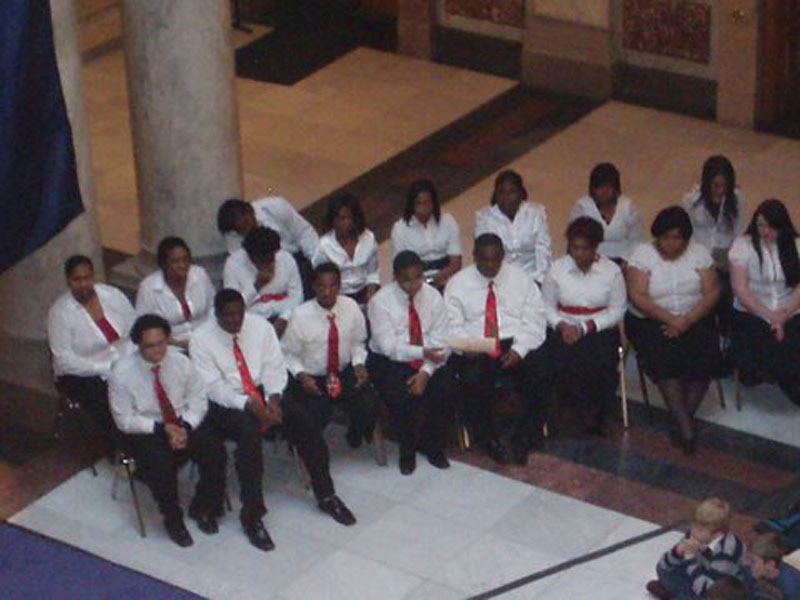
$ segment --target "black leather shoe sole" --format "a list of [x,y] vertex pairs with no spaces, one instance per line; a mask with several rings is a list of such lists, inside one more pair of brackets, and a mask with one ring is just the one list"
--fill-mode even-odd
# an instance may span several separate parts
[[255,523],[243,526],[244,531],[250,543],[255,547],[263,551],[270,551],[274,549],[275,545],[262,523],[259,521]]
[[450,463],[446,457],[441,451],[436,453],[427,455],[427,459],[429,463],[436,468],[441,469],[446,469],[450,467]]
[[180,547],[189,547],[193,545],[193,539],[183,522],[173,524],[165,524],[165,528],[171,540]]
[[356,518],[343,502],[337,496],[333,496],[324,500],[318,504],[319,508],[337,522],[346,526],[350,526],[356,523]]

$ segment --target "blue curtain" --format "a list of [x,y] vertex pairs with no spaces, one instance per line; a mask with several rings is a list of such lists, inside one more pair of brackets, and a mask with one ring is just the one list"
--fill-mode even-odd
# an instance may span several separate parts
[[43,245],[84,210],[79,190],[71,128],[68,120],[56,61],[49,0],[0,0],[0,273]]

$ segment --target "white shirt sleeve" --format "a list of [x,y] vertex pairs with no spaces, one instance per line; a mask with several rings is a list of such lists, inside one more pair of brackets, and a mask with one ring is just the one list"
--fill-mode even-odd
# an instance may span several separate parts
[[153,433],[156,421],[155,419],[145,416],[135,410],[135,395],[125,384],[125,373],[114,368],[109,379],[109,403],[112,416],[119,430],[128,434],[142,434]]
[[195,429],[200,425],[208,410],[208,400],[204,380],[199,374],[194,364],[190,362],[188,368],[186,393],[186,397],[188,407],[186,411],[183,415],[183,420]]
[[628,245],[628,256],[622,257],[627,259],[635,247],[644,241],[642,226],[642,215],[634,202],[629,202],[629,209],[625,225],[626,229],[626,234]]
[[376,240],[373,235],[372,242],[373,248],[366,265],[366,284],[371,284],[380,285],[380,273],[379,269],[378,246]]
[[307,372],[302,360],[302,351],[303,345],[300,321],[296,313],[289,321],[281,343],[287,367],[292,376],[297,377],[300,373]]
[[287,368],[283,353],[274,328],[268,326],[266,335],[267,339],[262,341],[268,346],[263,354],[261,369],[261,383],[264,387],[266,397],[277,394],[282,394],[288,382]]
[[366,362],[367,356],[366,344],[367,334],[366,321],[361,309],[358,307],[355,316],[356,329],[354,333],[351,355],[351,363],[353,366],[362,365]]
[[617,269],[613,279],[608,309],[593,319],[598,332],[618,326],[624,316],[627,306],[627,291],[624,278],[621,269]]
[[538,286],[533,281],[528,281],[527,290],[525,294],[526,298],[522,305],[522,315],[520,327],[520,335],[515,338],[512,349],[523,358],[531,351],[537,349],[545,340],[547,323],[544,304]]
[[369,303],[367,309],[371,330],[371,339],[376,352],[398,362],[407,362],[423,358],[424,350],[422,346],[412,345],[407,340],[399,339],[395,331],[390,307],[383,302],[383,298],[376,294]]
[[313,227],[287,200],[280,198],[280,211],[286,232],[292,240],[294,240],[305,256],[310,260],[315,254],[320,241],[317,233]]
[[533,277],[535,281],[541,283],[549,267],[551,260],[551,240],[550,236],[546,210],[542,205],[541,210],[541,216],[540,229],[536,232],[535,253],[536,269]]
[[442,217],[443,224],[446,224],[447,230],[447,256],[461,256],[463,253],[461,242],[459,226],[455,219],[450,214],[443,214]]
[[541,290],[542,300],[545,306],[545,312],[548,323],[550,327],[555,329],[561,320],[558,310],[558,285],[553,276],[554,265],[551,266],[544,279]]
[[108,373],[111,367],[111,361],[95,361],[79,356],[72,348],[70,337],[69,317],[61,306],[55,306],[51,310],[48,317],[48,336],[50,348],[57,372],[86,377],[97,376],[102,376]]
[[226,379],[224,374],[215,362],[212,349],[208,347],[208,340],[200,340],[197,336],[193,336],[190,341],[190,348],[189,352],[192,361],[206,388],[209,399],[224,407],[242,410],[244,409],[248,399],[247,395],[234,388]]

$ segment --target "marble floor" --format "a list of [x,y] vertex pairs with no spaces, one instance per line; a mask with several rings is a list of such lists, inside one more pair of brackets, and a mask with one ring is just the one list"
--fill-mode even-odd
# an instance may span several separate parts
[[[122,480],[116,502],[111,499],[112,469],[101,460],[98,478],[85,469],[10,519],[14,523],[209,598],[409,600],[464,598],[482,593],[581,556],[659,529],[656,525],[455,461],[448,471],[436,471],[422,459],[412,477],[402,477],[397,470],[394,444],[389,444],[390,467],[379,467],[366,450],[351,450],[342,442],[343,428],[333,425],[327,432],[333,451],[332,471],[339,492],[360,519],[356,526],[345,529],[320,513],[300,483],[291,458],[267,449],[267,526],[278,548],[265,555],[248,546],[237,522],[238,503],[234,497],[234,512],[223,519],[219,535],[206,537],[188,520],[196,545],[182,550],[169,541],[160,525],[157,509],[146,489],[138,483],[148,529],[147,539],[139,538],[130,492]],[[670,532],[519,587],[499,597],[524,599],[647,598],[643,587],[662,551],[680,535]],[[182,497],[191,495],[188,468],[181,473]],[[236,485],[232,467],[229,489],[235,497]]]

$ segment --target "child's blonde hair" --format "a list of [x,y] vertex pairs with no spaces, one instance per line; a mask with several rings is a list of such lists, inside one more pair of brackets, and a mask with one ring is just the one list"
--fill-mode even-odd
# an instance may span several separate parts
[[702,501],[695,510],[694,517],[694,522],[698,524],[709,528],[715,532],[728,531],[730,522],[730,505],[722,499],[715,497],[711,497]]

